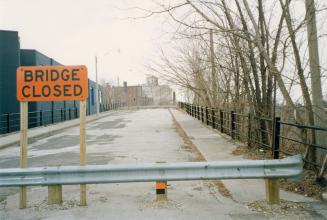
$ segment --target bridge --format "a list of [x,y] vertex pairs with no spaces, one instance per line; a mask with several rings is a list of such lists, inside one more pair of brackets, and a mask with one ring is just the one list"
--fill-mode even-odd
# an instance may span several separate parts
[[[280,189],[281,205],[273,208],[265,203],[266,196],[264,179],[219,179],[217,180],[202,180],[171,182],[167,181],[167,200],[157,200],[154,182],[115,183],[109,184],[87,185],[88,206],[79,206],[79,193],[80,189],[78,185],[63,186],[63,203],[59,205],[47,205],[47,187],[38,186],[28,187],[28,203],[26,209],[18,209],[19,194],[18,188],[0,188],[0,219],[55,219],[59,218],[68,219],[80,218],[85,219],[101,218],[112,219],[151,219],[155,218],[176,219],[244,219],[283,218],[325,218],[327,215],[324,202],[319,200]],[[189,115],[185,109],[172,106],[158,106],[142,108],[138,107],[129,109],[125,107],[118,110],[102,112],[99,117],[89,115],[87,125],[87,165],[107,164],[114,165],[124,164],[198,162],[223,161],[227,160],[236,161],[246,160],[237,152],[245,145],[205,123],[205,110],[203,121]],[[28,167],[47,167],[71,165],[79,165],[79,134],[78,119],[73,119],[61,123],[30,129],[29,134],[31,138],[28,147]],[[12,133],[1,137],[0,168],[14,168],[19,167],[19,147],[17,143],[19,139],[18,133]]]

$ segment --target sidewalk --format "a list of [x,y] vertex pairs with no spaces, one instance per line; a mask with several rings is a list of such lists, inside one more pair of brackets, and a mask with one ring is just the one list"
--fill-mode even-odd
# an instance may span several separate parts
[[[229,138],[220,134],[219,132],[206,126],[196,119],[191,117],[185,113],[175,109],[171,109],[172,114],[173,113],[175,118],[193,143],[203,155],[207,161],[228,160],[245,160],[240,156],[234,156],[232,153],[238,146]],[[265,184],[263,179],[236,179],[234,180],[222,180],[227,189],[230,191],[235,201],[242,203],[248,203],[265,200]],[[281,190],[280,195],[281,199],[297,202],[315,202],[314,198],[307,197],[297,194]]]
[[[79,119],[80,118],[57,123],[39,127],[32,128],[28,130],[28,142],[31,143],[38,139],[48,137],[63,131],[63,130],[76,126],[78,126],[80,121]],[[14,132],[0,136],[0,149],[15,145],[18,145],[20,141],[20,132],[18,131]],[[118,111],[116,110],[114,111],[109,111],[100,113],[98,118],[95,114],[93,115],[87,116],[87,122],[91,122],[100,119],[116,112]]]

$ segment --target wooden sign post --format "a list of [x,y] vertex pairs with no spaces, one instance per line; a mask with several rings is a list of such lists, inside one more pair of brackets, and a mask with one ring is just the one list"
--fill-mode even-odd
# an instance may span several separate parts
[[[27,154],[28,138],[27,134],[28,130],[28,102],[20,102],[20,167],[22,168],[26,168],[27,166]],[[20,191],[19,208],[21,209],[26,208],[26,203],[27,193],[26,186],[22,186],[20,187]]]
[[[88,97],[88,83],[87,70],[86,66],[22,66],[17,68],[17,100],[20,101],[20,128],[21,132],[20,143],[20,167],[23,168],[27,167],[27,154],[28,138],[27,134],[28,128],[28,102],[35,101],[55,101],[76,100],[80,100],[80,125],[81,129],[80,138],[80,165],[86,165],[86,128],[86,100]],[[52,185],[48,187],[48,204],[62,204],[62,185]],[[20,186],[20,193],[19,208],[26,208],[27,195],[26,186]],[[86,205],[86,185],[81,185],[81,205]]]
[[[80,101],[80,165],[82,166],[86,164],[86,101]],[[86,186],[85,184],[81,184],[80,187],[80,204],[81,206],[85,206],[87,205],[86,198]]]

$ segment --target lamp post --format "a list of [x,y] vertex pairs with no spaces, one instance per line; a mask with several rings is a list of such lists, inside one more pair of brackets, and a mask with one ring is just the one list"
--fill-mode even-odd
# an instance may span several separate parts
[[97,68],[98,70],[97,66],[98,62],[98,58],[99,57],[95,56],[95,64],[96,80],[96,91],[95,95],[96,103],[96,116],[99,116],[99,93],[98,78],[98,73]]
[[[110,50],[106,52],[106,53],[99,57],[97,56],[95,56],[95,65],[96,81],[96,89],[95,93],[96,105],[96,116],[99,116],[99,93],[98,76],[98,58],[102,58],[106,56],[111,52],[114,50]],[[120,48],[119,49],[118,47],[117,52],[120,53]]]

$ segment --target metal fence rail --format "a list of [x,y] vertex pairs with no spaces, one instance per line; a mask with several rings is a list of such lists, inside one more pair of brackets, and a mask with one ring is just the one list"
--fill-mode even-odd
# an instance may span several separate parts
[[37,185],[63,185],[86,184],[112,183],[131,182],[171,181],[194,180],[229,179],[247,179],[270,178],[284,178],[296,180],[301,178],[303,171],[302,157],[298,155],[279,160],[253,160],[231,161],[203,162],[164,163],[129,164],[119,165],[97,165],[75,166],[43,167],[45,168],[18,168],[0,169],[0,187]]
[[[34,111],[28,112],[28,122],[29,120],[28,127],[30,128],[42,126],[61,122],[69,120],[79,118],[78,107],[74,106],[75,107],[67,107],[56,109],[48,110],[44,110]],[[0,114],[0,134],[4,134],[17,131],[19,130],[20,120],[20,113],[8,113],[4,114]],[[127,105],[124,103],[113,103],[111,104],[101,104],[99,109],[101,113],[102,112],[118,109]],[[87,115],[92,115],[90,108],[88,105],[87,110]]]
[[[316,151],[320,151],[322,156],[326,157],[327,151],[327,145],[324,143],[319,145],[309,138],[309,134],[313,132],[321,132],[327,136],[327,128],[308,125],[299,125],[294,122],[282,121],[280,117],[270,118],[248,114],[243,114],[232,111],[228,111],[221,109],[205,107],[195,105],[187,103],[179,102],[179,107],[184,110],[190,115],[202,121],[223,133],[229,135],[233,139],[246,143],[249,146],[254,146],[271,150],[274,158],[276,159],[280,158],[281,154],[284,156],[289,156],[302,153],[305,163],[313,166],[321,170],[321,174],[327,167],[322,161],[315,161],[308,159],[308,152],[312,149]],[[300,133],[305,131],[306,135],[305,138],[297,137],[294,134]],[[201,115],[201,109],[206,109],[205,113]],[[307,147],[310,150],[306,150]]]

